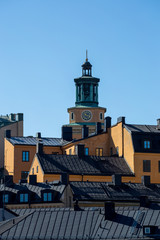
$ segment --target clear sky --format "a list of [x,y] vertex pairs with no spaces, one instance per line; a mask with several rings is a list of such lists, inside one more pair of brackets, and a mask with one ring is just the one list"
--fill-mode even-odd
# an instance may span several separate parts
[[32,135],[35,136],[36,132],[41,132],[42,136],[61,137],[61,125],[69,123],[69,117],[66,108],[75,106],[75,91],[74,78],[81,76],[81,65],[85,59],[85,52],[87,48],[89,60],[93,66],[93,76],[100,78],[99,91],[99,106],[107,108],[106,116],[111,116],[113,125],[119,116],[126,116],[126,123],[145,124],[156,124],[156,119],[160,117],[160,0],[62,0],[0,0],[0,81],[1,85],[0,97],[1,101],[0,108],[0,114],[4,115],[12,113],[16,113],[20,112],[24,113],[24,136]]

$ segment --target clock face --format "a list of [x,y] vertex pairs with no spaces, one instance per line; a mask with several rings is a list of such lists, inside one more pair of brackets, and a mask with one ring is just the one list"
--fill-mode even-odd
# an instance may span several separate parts
[[88,121],[92,118],[92,114],[91,111],[86,110],[82,112],[82,119],[86,121]]

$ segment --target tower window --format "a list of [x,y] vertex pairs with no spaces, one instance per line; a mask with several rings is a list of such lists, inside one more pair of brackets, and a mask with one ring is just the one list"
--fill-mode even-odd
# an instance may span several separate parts
[[100,120],[103,120],[103,113],[100,113]]
[[71,112],[71,120],[74,120],[74,114],[75,113]]

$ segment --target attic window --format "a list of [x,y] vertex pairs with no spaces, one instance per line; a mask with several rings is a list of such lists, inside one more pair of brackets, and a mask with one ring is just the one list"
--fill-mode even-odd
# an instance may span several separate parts
[[20,195],[20,202],[28,202],[28,193],[23,193],[21,194]]
[[146,149],[150,149],[150,141],[149,140],[145,140],[144,143],[144,148]]
[[52,201],[52,193],[43,193],[43,201],[47,202]]
[[9,201],[9,195],[8,194],[4,194],[3,197],[3,201],[4,203],[8,203]]

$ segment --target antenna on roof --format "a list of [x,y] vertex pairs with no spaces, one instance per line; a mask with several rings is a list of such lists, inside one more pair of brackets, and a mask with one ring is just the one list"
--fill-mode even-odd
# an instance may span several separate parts
[[86,63],[88,60],[88,50],[86,50]]

